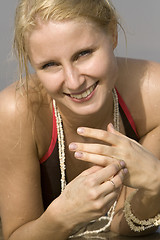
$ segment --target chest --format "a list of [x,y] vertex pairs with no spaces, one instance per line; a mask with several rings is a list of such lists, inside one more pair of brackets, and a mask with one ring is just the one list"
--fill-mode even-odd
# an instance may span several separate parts
[[70,182],[71,181],[79,175],[84,171],[89,168],[93,166],[94,165],[90,163],[85,161],[79,160],[75,158],[73,153],[68,151],[66,153],[66,176],[67,182]]

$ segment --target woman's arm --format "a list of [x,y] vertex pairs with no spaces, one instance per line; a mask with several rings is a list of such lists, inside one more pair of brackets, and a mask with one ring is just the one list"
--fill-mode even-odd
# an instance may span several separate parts
[[4,237],[5,240],[12,239],[31,239],[29,240],[36,239],[51,239],[53,240],[55,235],[57,239],[66,239],[72,226],[66,225],[64,219],[63,221],[59,220],[60,210],[58,212],[57,201],[55,201],[51,209],[54,213],[52,217],[49,209],[44,213],[41,191],[40,165],[38,158],[37,147],[35,139],[35,131],[33,134],[33,120],[31,112],[26,103],[27,99],[18,93],[15,94],[15,86],[11,86],[0,93],[0,133],[1,137],[0,152],[0,211]]
[[[98,167],[93,167],[85,171],[70,183],[67,186],[61,195],[57,199],[52,202],[44,213],[41,191],[40,164],[38,159],[37,146],[33,132],[33,118],[27,106],[25,98],[20,95],[15,101],[15,92],[10,88],[0,93],[0,133],[1,137],[0,152],[0,210],[2,222],[4,238],[6,240],[17,240],[21,239],[26,240],[45,240],[54,240],[56,235],[56,240],[65,240],[76,225],[80,223],[92,220],[102,215],[109,210],[110,207],[118,196],[119,189],[122,185],[125,173],[118,164],[113,164],[106,168]],[[117,189],[115,190],[113,185],[107,180],[114,175],[114,179]]]
[[[140,220],[143,220],[153,218],[160,213],[160,207],[159,203],[160,195],[160,162],[158,157],[159,155],[159,148],[160,128],[158,127],[150,132],[140,140],[141,144],[151,151],[148,156],[144,157],[145,160],[144,167],[140,164],[140,158],[138,158],[138,162],[136,163],[141,170],[141,173],[139,173],[139,177],[135,175],[139,182],[142,181],[145,187],[139,189],[133,197],[130,203],[132,213]],[[117,213],[114,219],[112,226],[112,230],[120,233],[126,235],[144,235],[148,233],[156,232],[157,226],[144,231],[140,232],[135,232],[131,230],[126,221],[124,214],[124,203],[128,197],[132,193],[130,192],[135,192],[135,189],[124,187],[122,192],[121,197],[117,206]],[[152,155],[152,151],[156,155]],[[148,174],[143,172],[147,171]]]

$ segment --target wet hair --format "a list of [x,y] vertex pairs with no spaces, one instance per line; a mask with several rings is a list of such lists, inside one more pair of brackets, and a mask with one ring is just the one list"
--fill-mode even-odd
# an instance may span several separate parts
[[118,19],[117,14],[113,5],[109,0],[20,0],[16,10],[15,21],[14,44],[14,49],[18,59],[19,63],[19,84],[28,87],[29,71],[29,58],[26,47],[26,39],[27,33],[32,31],[36,28],[38,24],[38,20],[45,22],[52,20],[55,21],[78,20],[84,19],[92,22],[107,32],[115,31],[116,27],[117,29]]

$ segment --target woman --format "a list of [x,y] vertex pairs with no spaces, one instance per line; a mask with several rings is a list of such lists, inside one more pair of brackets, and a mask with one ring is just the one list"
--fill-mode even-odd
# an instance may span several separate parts
[[[101,232],[111,231],[125,235],[142,235],[154,232],[160,223],[160,208],[159,204],[160,192],[160,156],[159,143],[160,139],[159,88],[160,65],[156,63],[139,60],[116,58],[113,53],[117,45],[117,28],[118,22],[115,10],[109,1],[97,0],[47,0],[21,0],[18,5],[16,13],[14,45],[19,59],[20,71],[20,80],[2,91],[0,95],[0,132],[1,136],[0,183],[0,207],[4,237],[6,239],[34,239],[61,240],[74,237],[93,234],[97,235]],[[36,73],[30,74],[28,68],[30,62]]]

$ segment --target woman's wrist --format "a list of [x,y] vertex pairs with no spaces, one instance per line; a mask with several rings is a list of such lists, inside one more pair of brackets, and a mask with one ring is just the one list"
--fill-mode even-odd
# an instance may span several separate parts
[[[156,227],[158,227],[160,224],[160,210],[157,215],[152,216],[154,214],[152,214],[148,212],[147,214],[149,214],[149,217],[146,217],[146,215],[140,216],[140,212],[138,212],[133,210],[133,206],[130,204],[133,204],[133,200],[137,193],[138,193],[138,189],[137,191],[132,192],[126,200],[124,206],[124,214],[126,221],[128,224],[131,230],[135,232],[139,232],[144,231],[151,228]],[[143,203],[139,205],[139,209],[143,209],[143,214],[144,212]],[[141,217],[137,217],[137,213],[138,215]],[[152,217],[150,217],[150,214],[151,214]],[[157,211],[156,209],[155,211]],[[146,210],[145,212],[147,212]],[[135,213],[133,212],[137,212]],[[134,203],[135,205],[135,202]]]
[[159,203],[160,199],[160,161],[156,158],[153,164],[153,165],[152,169],[148,175],[148,177],[143,185],[144,186],[143,188],[139,188],[135,193],[131,201],[131,204],[133,212],[139,219],[148,219],[148,218],[156,216],[159,212],[160,214],[160,207]]
[[[154,157],[154,161],[151,162],[150,167],[148,170],[148,174],[146,176],[144,185],[142,190],[139,191],[141,191],[147,196],[152,198],[152,197],[154,198],[155,196],[159,196],[160,199],[160,160],[158,158]],[[152,168],[151,166],[152,164]]]
[[53,224],[58,226],[56,227],[59,228],[70,235],[76,227],[82,224],[83,224],[84,218],[80,215],[77,213],[73,207],[73,202],[68,200],[68,199],[65,193],[64,192],[50,204],[46,211],[47,216],[51,229],[53,228]]
[[[160,207],[159,203],[160,199],[160,195],[159,191],[155,191],[155,189],[153,192],[148,190],[140,189],[137,191],[136,192],[131,201],[131,205],[133,210],[133,212],[138,218],[142,220],[143,219],[148,219],[148,218],[156,216],[159,212],[160,214]],[[155,194],[156,193],[158,194]]]
[[49,229],[53,230],[54,227],[58,233],[58,231],[61,231],[63,233],[68,235],[69,236],[74,227],[73,221],[71,220],[69,220],[69,211],[68,213],[68,217],[66,220],[64,210],[64,205],[61,205],[61,203],[59,197],[53,201],[46,210],[44,214],[45,216],[45,220]]

